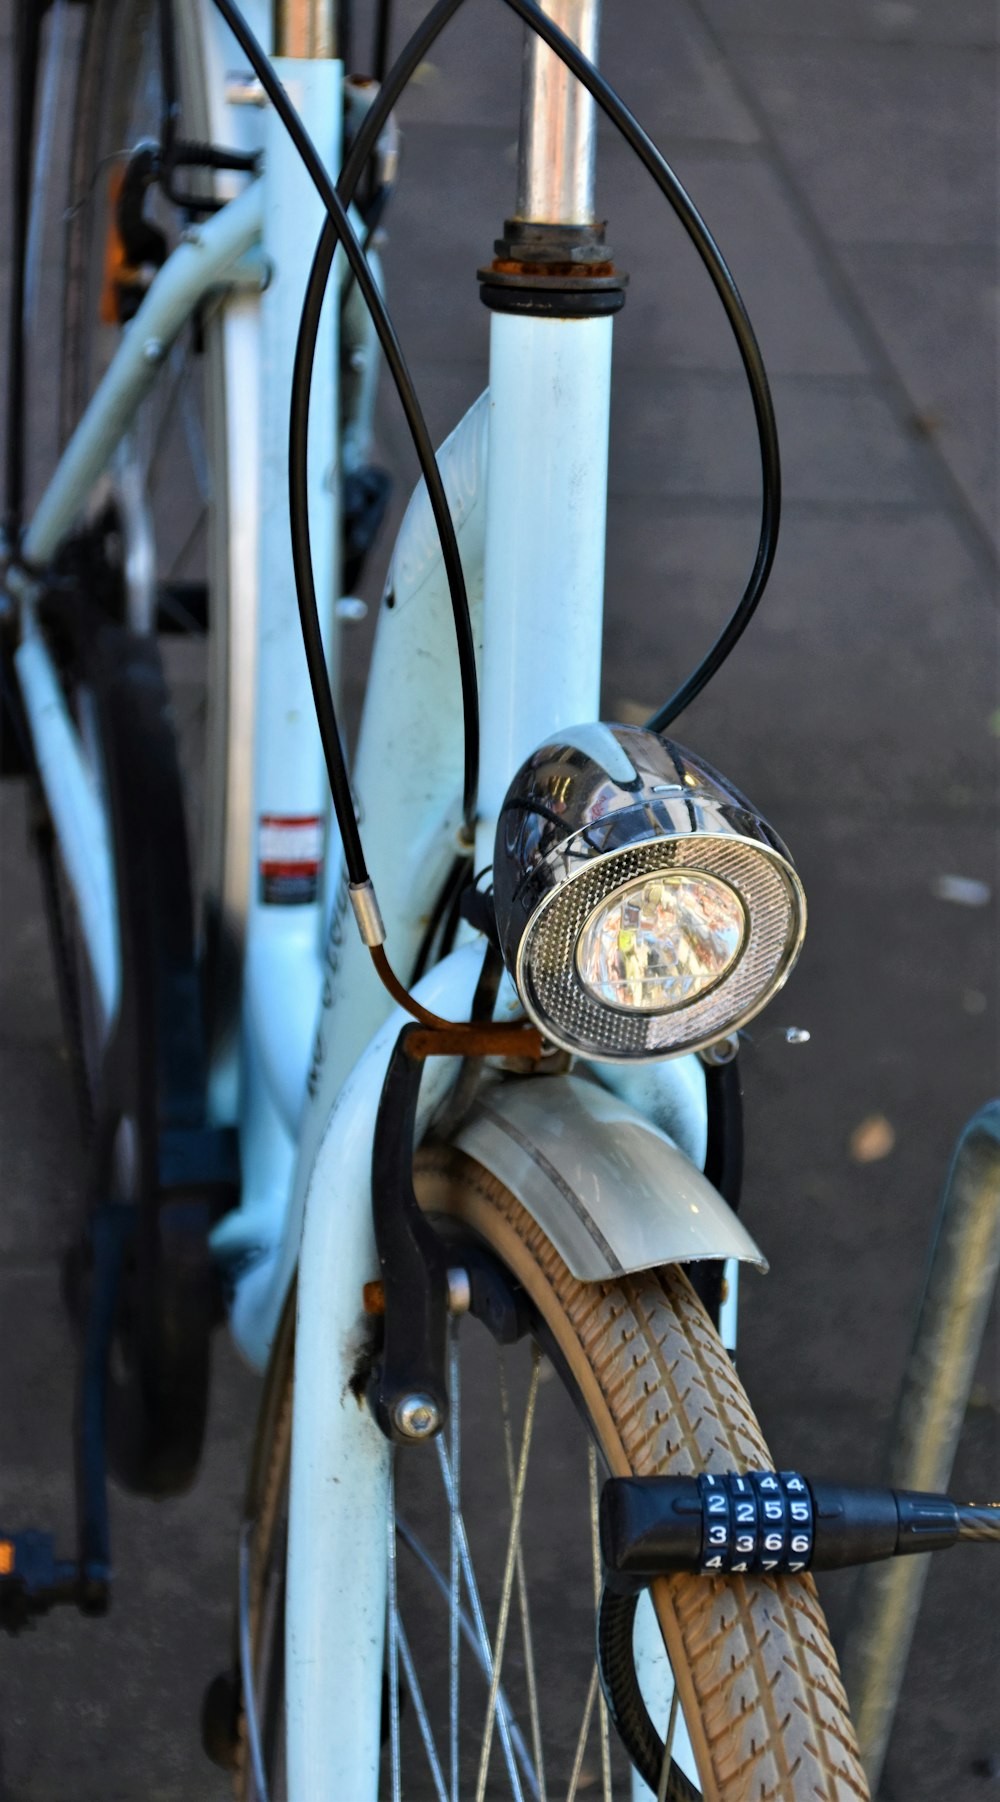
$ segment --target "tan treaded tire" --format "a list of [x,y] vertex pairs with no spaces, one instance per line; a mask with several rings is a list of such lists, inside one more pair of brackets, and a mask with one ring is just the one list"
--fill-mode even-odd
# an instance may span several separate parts
[[[459,1152],[437,1147],[422,1151],[417,1162],[417,1193],[427,1212],[459,1221],[495,1252],[523,1286],[553,1335],[584,1403],[608,1466],[614,1474],[658,1474],[770,1467],[767,1448],[731,1361],[683,1274],[673,1267],[605,1283],[582,1283],[573,1278],[547,1238],[513,1196],[489,1173]],[[857,1802],[869,1798],[836,1661],[812,1579],[677,1577],[656,1584],[654,1599],[675,1675],[706,1802]],[[257,1458],[259,1544],[265,1547],[287,1471],[290,1409],[271,1390],[269,1455]],[[290,1361],[280,1387],[290,1386]]]

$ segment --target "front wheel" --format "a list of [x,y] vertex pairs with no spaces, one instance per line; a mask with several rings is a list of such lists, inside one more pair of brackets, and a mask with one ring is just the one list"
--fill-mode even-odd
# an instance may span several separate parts
[[[577,1282],[526,1211],[491,1175],[463,1155],[439,1146],[420,1153],[416,1175],[419,1201],[460,1254],[486,1256],[516,1304],[517,1342],[501,1344],[470,1315],[454,1323],[451,1362],[452,1421],[444,1438],[396,1457],[396,1554],[390,1584],[380,1796],[485,1802],[494,1797],[629,1797],[628,1763],[609,1729],[597,1680],[594,1623],[598,1588],[596,1503],[603,1476],[767,1467],[768,1451],[730,1361],[684,1275],[672,1268],[600,1284]],[[853,1801],[868,1796],[833,1652],[811,1579],[676,1577],[658,1582],[637,1656],[656,1726],[673,1743],[659,1791],[674,1802]],[[291,1312],[276,1353],[247,1511],[253,1526],[250,1603],[256,1704],[272,1802],[284,1802],[283,1674],[284,1582],[291,1430]],[[243,1718],[237,1769],[237,1796],[258,1798]],[[492,1323],[506,1339],[515,1316],[499,1309]]]

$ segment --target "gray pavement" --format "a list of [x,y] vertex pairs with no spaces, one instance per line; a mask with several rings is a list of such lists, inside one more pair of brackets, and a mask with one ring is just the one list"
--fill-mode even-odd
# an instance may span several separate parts
[[[772,1261],[771,1275],[745,1281],[741,1370],[778,1459],[824,1474],[874,1478],[917,1299],[928,1236],[951,1145],[965,1118],[996,1089],[996,696],[995,11],[980,0],[674,0],[655,6],[607,0],[605,66],[701,204],[743,289],[773,375],[788,495],[778,564],[758,621],[678,734],[741,783],[792,845],[810,897],[811,929],[799,970],[747,1050],[748,1222]],[[610,239],[633,284],[617,330],[604,704],[609,717],[640,719],[690,666],[734,600],[754,546],[757,486],[748,406],[720,313],[693,255],[641,172],[607,139],[599,186]],[[225,1794],[196,1746],[197,1694],[226,1648],[236,1510],[256,1385],[220,1340],[209,1456],[193,1495],[156,1508],[115,1497],[117,1597],[106,1624],[54,1618],[0,1652],[6,1794],[20,1802],[170,1802]],[[0,1353],[8,1402],[0,1417],[0,1519],[69,1522],[69,1341],[57,1300],[56,1251],[76,1205],[75,1125],[35,877],[25,858],[23,791],[1,789]],[[487,323],[473,279],[511,202],[519,34],[504,10],[472,0],[404,105],[404,175],[385,254],[393,308],[435,431],[441,435],[484,382]],[[1000,1585],[987,1553],[952,1552],[934,1566],[883,1789],[896,1802],[986,1802],[1000,1777]],[[956,1492],[1000,1496],[1000,1361],[995,1320],[962,1439]],[[403,499],[414,473],[398,412],[385,396],[379,438]],[[989,885],[990,901],[974,908],[941,899],[940,879],[951,874]],[[850,1578],[824,1585],[834,1629],[845,1626]],[[789,1051],[773,1028],[793,1021],[812,1030],[809,1048]],[[398,29],[424,9],[406,0]]]

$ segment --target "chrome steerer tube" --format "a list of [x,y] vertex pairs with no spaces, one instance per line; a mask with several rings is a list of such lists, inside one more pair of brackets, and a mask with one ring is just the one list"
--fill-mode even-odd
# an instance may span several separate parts
[[[554,54],[529,34],[525,52],[516,215],[506,220],[491,265],[479,271],[481,300],[491,309],[489,450],[487,464],[481,705],[482,756],[476,848],[477,864],[492,864],[496,821],[510,780],[525,758],[563,729],[598,717],[600,690],[613,314],[624,302],[624,283],[594,215],[595,107],[589,95]],[[600,0],[545,0],[546,13],[592,59],[596,56]]]
[[[593,223],[596,131],[596,106],[592,97],[532,29],[525,29],[516,219],[551,224],[587,225]],[[597,60],[600,0],[540,0],[547,14],[580,48],[593,63]]]
[[339,47],[336,41],[336,11],[334,0],[274,0],[273,11],[274,55],[298,59],[320,59],[336,57]]

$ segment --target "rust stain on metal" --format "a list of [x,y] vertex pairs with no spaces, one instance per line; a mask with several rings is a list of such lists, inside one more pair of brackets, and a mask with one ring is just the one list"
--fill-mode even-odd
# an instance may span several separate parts
[[385,1312],[385,1292],[384,1283],[380,1280],[365,1283],[363,1290],[363,1305],[365,1314],[371,1316],[383,1316]]
[[542,1058],[542,1038],[539,1030],[528,1026],[467,1023],[440,1029],[416,1030],[407,1038],[407,1054],[420,1061],[432,1056],[487,1057],[491,1056],[514,1057],[536,1062]]
[[614,276],[616,272],[613,262],[605,261],[592,263],[572,262],[555,263],[551,262],[526,262],[497,258],[490,265],[492,272],[499,275],[540,277],[557,281],[569,278],[602,279]]

